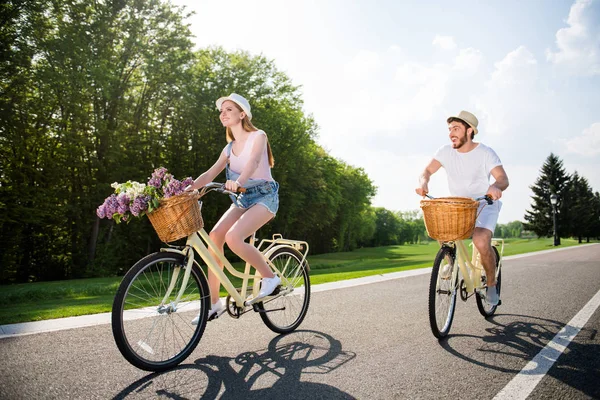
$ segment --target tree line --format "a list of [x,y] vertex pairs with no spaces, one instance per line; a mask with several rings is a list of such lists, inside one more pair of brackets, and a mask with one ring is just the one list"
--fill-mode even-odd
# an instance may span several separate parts
[[[195,177],[211,166],[226,143],[214,100],[233,91],[248,97],[252,103],[253,122],[267,133],[275,158],[274,177],[281,185],[278,216],[260,231],[261,238],[276,233],[310,242],[311,254],[351,250],[358,247],[413,243],[428,240],[420,212],[395,212],[370,205],[377,188],[363,170],[333,157],[317,144],[318,128],[312,116],[304,113],[300,89],[267,58],[242,51],[228,52],[218,47],[194,50],[190,31],[183,11],[164,0],[102,0],[91,2],[84,0],[9,0],[0,7],[0,225],[0,283],[23,282],[120,274],[142,256],[162,246],[147,219],[124,224],[99,219],[94,211],[112,191],[110,183],[134,180],[145,183],[154,169],[164,165],[176,178]],[[202,212],[206,226],[211,227],[230,202],[225,196],[212,195],[204,201]]]
[[[312,117],[303,113],[300,89],[270,60],[241,51],[229,53],[218,47],[193,51],[192,36],[182,10],[163,0],[133,1],[36,0],[32,1],[10,1],[2,5],[0,91],[0,225],[1,281],[5,283],[114,274],[128,268],[137,258],[161,246],[147,219],[119,225],[95,216],[96,207],[112,192],[111,183],[134,180],[145,183],[155,167],[165,166],[176,177],[197,176],[213,164],[226,143],[225,132],[219,121],[215,100],[234,91],[250,98],[255,124],[266,131],[276,159],[274,175],[282,187],[280,198],[282,206],[276,219],[261,231],[262,238],[278,232],[287,237],[307,239],[313,252],[346,251],[368,242],[376,229],[370,201],[376,189],[365,172],[331,156],[316,143],[317,127]],[[206,225],[211,226],[227,206],[229,199],[217,195],[205,200],[202,211]]]
[[[564,167],[563,162],[559,157],[552,153],[546,159],[534,184],[530,187],[533,192],[531,208],[526,211],[524,229],[534,232],[539,237],[551,237],[554,233],[554,213],[556,213],[557,237],[570,237],[577,238],[579,242],[600,238],[600,192],[594,192],[586,178],[580,175],[576,171],[571,174],[567,173]],[[554,207],[550,199],[554,194],[557,203]]]

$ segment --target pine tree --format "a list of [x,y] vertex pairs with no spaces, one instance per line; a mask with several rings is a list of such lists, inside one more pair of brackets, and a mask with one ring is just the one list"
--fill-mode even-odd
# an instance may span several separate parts
[[571,205],[569,208],[571,219],[570,232],[570,236],[577,237],[580,244],[583,237],[589,238],[592,234],[595,220],[594,219],[595,212],[594,207],[594,194],[589,185],[587,179],[575,172],[572,177],[569,187],[569,196]]
[[546,160],[534,185],[530,186],[533,192],[531,210],[526,211],[524,228],[533,231],[538,236],[550,237],[553,233],[553,211],[550,199],[551,194],[556,194],[558,198],[557,211],[557,235],[563,234],[570,231],[569,212],[568,213],[570,199],[569,192],[569,185],[570,179],[563,166],[563,162],[555,155],[551,153]]
[[587,242],[589,242],[590,237],[595,238],[600,238],[600,192],[595,192],[593,197],[591,206],[592,210],[592,221],[593,221],[590,234],[587,238]]

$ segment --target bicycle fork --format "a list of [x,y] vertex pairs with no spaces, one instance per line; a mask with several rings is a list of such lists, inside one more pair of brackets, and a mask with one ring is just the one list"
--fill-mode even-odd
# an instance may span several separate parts
[[174,269],[169,286],[158,308],[158,312],[162,314],[166,313],[169,314],[177,311],[177,306],[186,288],[192,268],[194,258],[190,256],[191,247],[188,247],[184,259],[186,264],[181,286],[175,300],[166,305],[167,302],[175,286],[181,270],[181,266],[176,266]]

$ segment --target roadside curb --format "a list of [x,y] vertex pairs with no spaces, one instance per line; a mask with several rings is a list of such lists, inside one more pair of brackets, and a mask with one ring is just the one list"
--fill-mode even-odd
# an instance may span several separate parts
[[[111,324],[111,312],[74,317],[70,317],[48,320],[4,325],[0,325],[0,339],[46,332],[78,328],[107,324]],[[335,282],[326,283],[312,286],[310,290],[314,293],[363,285],[420,275],[429,274],[432,267],[409,270],[389,273]],[[569,250],[589,246],[598,245],[598,243],[591,243],[557,249],[546,250],[504,257],[503,260],[511,260],[543,254]]]

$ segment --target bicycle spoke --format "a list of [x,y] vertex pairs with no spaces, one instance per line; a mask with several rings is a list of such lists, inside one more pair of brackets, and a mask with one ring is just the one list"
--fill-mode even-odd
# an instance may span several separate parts
[[307,312],[310,296],[310,283],[307,271],[301,261],[303,258],[301,254],[294,249],[290,248],[280,248],[270,256],[270,261],[278,270],[281,276],[283,289],[287,288],[294,289],[294,293],[284,292],[280,295],[275,297],[262,305],[267,312],[261,313],[261,317],[267,326],[276,333],[287,333],[293,331],[302,321]]
[[[188,280],[184,282],[186,274],[179,273],[175,280],[174,273],[181,265],[178,260],[183,260],[183,256],[157,253],[153,258],[145,259],[134,267],[126,276],[117,294],[113,308],[113,333],[120,351],[133,364],[141,368],[152,371],[160,371],[178,364],[193,351],[204,330],[206,323],[204,318],[199,325],[192,325],[192,319],[207,309],[210,303],[210,295],[207,283],[197,266],[191,266],[192,270]],[[181,299],[177,304],[173,303],[181,292]],[[173,282],[172,292],[165,298],[170,287]],[[166,304],[160,304],[164,298]]]
[[432,270],[429,291],[429,319],[432,332],[438,339],[446,336],[450,329],[454,313],[456,301],[456,267],[451,248],[446,247],[442,247],[436,256]]

